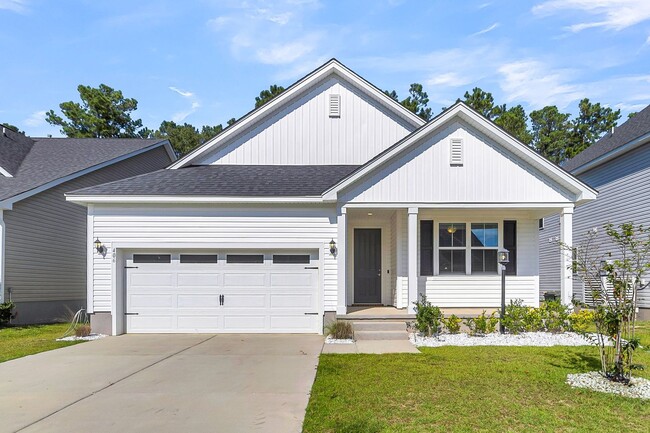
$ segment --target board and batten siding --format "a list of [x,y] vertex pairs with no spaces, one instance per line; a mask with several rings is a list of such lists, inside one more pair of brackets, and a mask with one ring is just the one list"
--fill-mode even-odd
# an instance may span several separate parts
[[199,206],[126,206],[96,205],[93,211],[93,236],[100,238],[107,247],[109,253],[104,257],[94,253],[93,274],[93,306],[95,312],[110,312],[112,299],[112,250],[114,246],[133,245],[129,250],[137,250],[143,246],[161,245],[156,251],[163,252],[177,249],[192,250],[208,249],[215,250],[226,250],[244,249],[248,251],[292,249],[312,249],[295,245],[318,245],[322,265],[321,282],[324,311],[335,311],[337,298],[337,262],[328,249],[330,240],[337,239],[336,211],[334,207],[310,207],[294,208],[273,206],[232,208]]
[[4,211],[4,219],[6,227],[6,259],[5,266],[6,278],[5,288],[12,288],[12,298],[14,302],[79,300],[86,299],[87,245],[86,231],[87,209],[83,206],[65,201],[65,193],[79,189],[117,180],[160,169],[172,162],[163,146],[157,148],[66,182],[18,202],[13,205],[13,209]]
[[[414,127],[336,75],[333,75],[274,113],[200,160],[195,164],[308,165],[349,164],[363,164],[413,131]],[[340,117],[329,117],[329,94],[340,94]]]
[[[421,203],[432,202],[476,203],[480,202],[553,203],[571,203],[575,195],[554,185],[558,185],[537,169],[509,152],[491,139],[477,132],[463,121],[452,123],[426,138],[407,152],[369,175],[343,193],[342,201],[353,203],[391,202]],[[464,160],[462,166],[450,165],[450,141],[453,137],[462,139]]]
[[[613,245],[609,243],[603,227],[607,222],[616,225],[627,222],[650,227],[650,145],[649,143],[577,176],[599,192],[597,200],[576,208],[573,220],[573,238],[576,245],[584,238],[590,229],[597,228],[598,232],[597,239],[604,244],[601,250],[615,252]],[[545,259],[540,276],[542,290],[553,290],[559,288],[559,248],[556,243],[549,243],[547,239],[559,236],[559,217],[555,215],[545,219],[545,229],[540,232],[540,256]],[[639,292],[641,306],[650,307],[650,293]],[[574,291],[582,292],[582,283],[577,278],[578,289],[574,283]]]

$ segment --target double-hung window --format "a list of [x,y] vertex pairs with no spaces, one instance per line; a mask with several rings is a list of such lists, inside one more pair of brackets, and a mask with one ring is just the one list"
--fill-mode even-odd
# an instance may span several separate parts
[[497,268],[498,234],[498,223],[471,223],[471,270],[472,274],[481,273],[488,273],[497,274]]
[[466,274],[466,223],[441,223],[439,226],[439,274]]

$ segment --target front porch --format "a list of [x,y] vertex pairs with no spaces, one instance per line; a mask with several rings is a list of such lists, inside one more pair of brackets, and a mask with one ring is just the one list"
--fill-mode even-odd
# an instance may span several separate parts
[[[338,265],[338,290],[337,317],[347,319],[378,318],[413,319],[414,303],[423,293],[430,302],[442,309],[446,315],[455,314],[460,317],[472,317],[485,310],[489,312],[499,309],[501,302],[501,266],[496,263],[496,252],[503,247],[511,252],[511,261],[506,270],[506,303],[511,299],[522,299],[526,305],[539,306],[539,268],[538,225],[540,217],[560,212],[562,226],[560,242],[571,244],[571,225],[572,207],[532,207],[528,208],[504,207],[445,208],[433,207],[341,207],[338,217],[337,259]],[[562,254],[562,300],[568,304],[572,297],[572,286],[569,254]]]

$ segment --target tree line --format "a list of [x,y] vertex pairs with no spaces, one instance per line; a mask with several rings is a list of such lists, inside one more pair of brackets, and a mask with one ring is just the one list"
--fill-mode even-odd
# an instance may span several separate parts
[[[578,114],[572,118],[571,114],[562,112],[553,104],[527,114],[521,105],[509,107],[505,104],[496,104],[491,93],[476,87],[456,100],[463,102],[516,138],[553,162],[560,163],[574,156],[594,143],[616,125],[621,116],[619,110],[614,110],[584,98],[578,103]],[[96,88],[79,84],[77,88],[81,102],[68,101],[58,105],[63,117],[50,109],[46,115],[47,122],[60,127],[63,134],[69,137],[84,138],[164,138],[169,140],[177,154],[183,155],[222,132],[225,128],[221,125],[204,125],[200,128],[185,122],[181,124],[165,119],[155,131],[143,126],[142,119],[134,119],[131,114],[137,110],[138,102],[133,98],[126,98],[123,93],[104,84]],[[401,99],[394,90],[384,93],[426,121],[430,120],[435,116],[428,105],[430,99],[420,83],[412,83],[407,98]],[[262,90],[255,99],[254,108],[258,108],[286,90],[282,86],[272,85],[268,89]],[[235,123],[237,119],[233,118],[227,122],[226,128]]]

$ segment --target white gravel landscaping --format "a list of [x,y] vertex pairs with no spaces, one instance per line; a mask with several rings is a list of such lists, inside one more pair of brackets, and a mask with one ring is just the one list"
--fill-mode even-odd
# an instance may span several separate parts
[[331,337],[331,335],[328,335],[325,340],[325,344],[353,344],[356,342],[352,339],[336,339]]
[[106,335],[102,334],[91,334],[89,335],[84,337],[70,336],[56,339],[56,341],[91,341],[100,339],[106,337]]
[[579,334],[571,332],[557,334],[545,332],[530,332],[516,335],[508,334],[493,333],[483,336],[471,336],[465,333],[453,334],[444,334],[434,337],[425,337],[419,334],[412,333],[409,337],[410,341],[416,346],[429,347],[454,346],[538,346],[542,347],[559,346],[581,346],[594,345],[591,340]]
[[650,381],[644,378],[632,377],[630,385],[610,381],[604,377],[598,372],[588,372],[590,373],[572,374],[567,375],[567,384],[576,388],[584,388],[600,392],[611,393],[626,397],[645,399],[650,399]]

